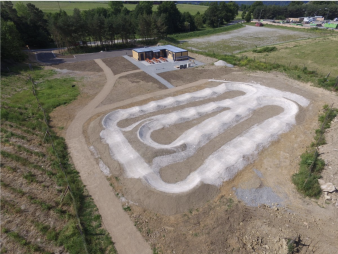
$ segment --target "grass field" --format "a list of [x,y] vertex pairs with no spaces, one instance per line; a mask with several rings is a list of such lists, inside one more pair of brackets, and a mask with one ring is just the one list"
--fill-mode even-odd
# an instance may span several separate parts
[[302,67],[306,67],[310,70],[316,70],[320,73],[324,74],[331,72],[330,76],[331,75],[335,77],[338,76],[338,53],[337,49],[338,39],[338,35],[335,36],[325,37],[285,43],[278,45],[274,45],[278,50],[273,52],[267,53],[254,53],[250,51],[239,54],[240,55],[244,55],[250,58],[254,58],[258,60],[265,61],[272,63],[274,62],[286,65],[297,65]]
[[204,51],[219,54],[235,54],[247,50],[251,50],[257,47],[261,47],[269,45],[273,45],[292,41],[313,38],[324,36],[316,33],[309,33],[305,31],[291,31],[277,28],[271,29],[260,28],[249,26],[247,26],[232,32],[220,33],[211,36],[207,36],[185,40],[184,35],[179,38],[183,42],[180,46],[187,48],[191,48],[197,51]]
[[[67,14],[72,14],[75,7],[81,10],[81,11],[96,8],[98,7],[109,8],[108,2],[81,2],[59,1],[28,1],[23,3],[28,3],[28,2],[33,4],[44,12],[47,13],[53,13],[57,12],[61,9],[67,12]],[[202,15],[208,7],[199,5],[180,4],[176,4],[180,12],[190,12],[193,16],[199,11]],[[125,7],[130,10],[134,10],[137,4],[124,4]],[[157,11],[158,4],[153,6],[153,11]]]
[[99,7],[108,8],[108,2],[80,2],[60,1],[27,1],[23,3],[30,3],[34,4],[37,8],[41,9],[43,12],[48,13],[53,13],[57,12],[61,9],[67,12],[67,14],[72,14],[75,7],[81,10],[81,11],[86,10],[87,10]]

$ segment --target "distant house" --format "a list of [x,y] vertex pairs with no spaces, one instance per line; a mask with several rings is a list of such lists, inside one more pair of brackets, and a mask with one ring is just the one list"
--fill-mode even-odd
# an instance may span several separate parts
[[163,46],[158,46],[141,48],[137,48],[132,50],[133,58],[139,61],[142,61],[148,59],[164,57],[176,61],[189,59],[187,50],[183,49],[170,45],[165,45]]
[[314,17],[316,21],[324,21],[324,17],[320,16],[316,16]]
[[302,18],[287,18],[287,22],[288,21],[292,23],[296,23],[301,22],[305,19],[301,17]]

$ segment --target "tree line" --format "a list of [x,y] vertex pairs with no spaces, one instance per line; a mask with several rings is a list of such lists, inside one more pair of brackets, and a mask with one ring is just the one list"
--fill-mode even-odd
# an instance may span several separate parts
[[242,13],[242,18],[249,22],[252,17],[255,19],[285,19],[290,17],[295,18],[299,17],[318,16],[322,16],[326,19],[332,20],[338,16],[338,6],[337,2],[323,1],[316,1],[305,3],[301,1],[291,1],[287,6],[275,5],[266,5],[261,1],[257,1],[250,5],[241,5],[240,8],[243,12]]
[[[157,10],[153,12],[153,2],[147,1],[140,1],[136,6],[135,10],[131,11],[124,7],[122,2],[113,1],[109,3],[109,8],[98,8],[81,11],[75,7],[72,14],[68,15],[65,11],[61,10],[55,13],[44,13],[32,3],[16,2],[15,5],[9,1],[1,2],[1,18],[3,30],[2,45],[2,52],[11,53],[13,49],[25,45],[34,48],[43,48],[55,43],[57,47],[71,47],[79,45],[88,46],[94,44],[86,42],[96,41],[100,45],[113,45],[117,43],[126,44],[134,41],[136,37],[146,40],[151,38],[156,39],[160,39],[164,38],[169,34],[193,31],[200,29],[205,25],[212,27],[217,27],[235,18],[238,13],[239,6],[233,2],[228,3],[222,2],[221,4],[211,3],[205,14],[200,14],[192,15],[188,12],[181,13],[174,2],[164,1],[158,5]],[[12,44],[9,42],[16,40]]]

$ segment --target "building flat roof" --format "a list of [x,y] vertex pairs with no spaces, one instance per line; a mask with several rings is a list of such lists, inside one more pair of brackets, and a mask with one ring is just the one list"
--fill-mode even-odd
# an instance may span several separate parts
[[168,50],[175,53],[184,52],[188,51],[184,49],[183,49],[170,45],[166,45],[162,46],[156,46],[152,47],[138,48],[132,50],[138,53],[147,52],[153,51],[151,52],[159,52],[161,50]]

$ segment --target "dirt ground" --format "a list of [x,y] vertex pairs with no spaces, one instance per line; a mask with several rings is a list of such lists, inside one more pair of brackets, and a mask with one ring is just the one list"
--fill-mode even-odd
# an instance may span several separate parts
[[[121,101],[140,95],[160,90],[167,89],[164,85],[149,75],[144,72],[140,72],[138,73],[130,74],[119,78],[115,84],[113,89],[106,98],[100,105],[106,105]],[[128,61],[123,58],[125,61]],[[130,61],[129,64],[130,66]]]
[[138,67],[137,67],[129,62],[129,61],[122,57],[114,57],[110,58],[106,58],[101,60],[112,70],[115,75],[125,72],[129,71],[138,70]]
[[[82,63],[64,64],[64,68],[68,68],[70,69],[55,69],[61,67],[58,65],[49,67],[51,66],[44,67],[57,70],[59,76],[68,76],[75,77],[77,81],[77,85],[80,90],[80,94],[76,100],[67,105],[64,105],[57,108],[50,114],[51,118],[50,124],[53,129],[60,135],[64,137],[66,132],[67,128],[78,112],[88,103],[89,103],[102,88],[106,80],[105,76],[101,68],[94,66],[97,64],[93,61],[89,61],[93,63],[88,66],[83,69],[93,68],[95,70],[86,71],[82,71],[78,70],[83,67]],[[100,72],[94,71],[98,68],[96,67],[100,68],[101,70]],[[74,68],[76,71],[71,70]],[[75,66],[80,65],[82,66]]]
[[[245,82],[253,82],[302,95],[312,102],[307,109],[301,111],[297,117],[297,125],[289,132],[284,134],[267,149],[263,150],[256,161],[248,166],[232,180],[223,184],[219,189],[214,186],[203,185],[192,193],[178,196],[166,195],[150,190],[139,180],[123,178],[123,170],[117,162],[112,159],[106,146],[102,144],[98,135],[102,128],[100,124],[102,114],[93,118],[86,131],[88,135],[87,144],[95,147],[113,175],[109,179],[117,196],[121,198],[122,204],[145,239],[161,253],[287,253],[287,239],[295,239],[302,253],[336,253],[338,249],[336,238],[338,233],[336,219],[338,211],[335,205],[336,197],[332,195],[333,201],[325,201],[323,197],[317,201],[303,197],[296,191],[290,177],[298,170],[299,156],[312,141],[317,123],[318,114],[324,104],[338,103],[337,96],[330,92],[288,78],[280,73],[251,72],[238,68],[215,67],[210,64],[203,67],[182,70],[171,73],[164,73],[160,75],[175,86],[181,86],[198,80],[211,78]],[[85,104],[100,90],[98,84],[104,84],[104,75],[98,74],[83,83],[82,95],[78,100],[53,112],[52,119],[55,126],[64,127],[60,134],[67,128],[67,124]],[[253,207],[246,205],[245,200],[238,199],[236,190],[245,189],[253,192],[266,187],[280,197],[282,202],[268,207],[264,205]],[[324,180],[337,183],[337,162],[335,158],[337,139],[336,122],[328,132],[328,145],[323,147],[323,158],[329,162],[327,168],[333,170],[323,172]],[[143,79],[143,74],[137,73],[120,78],[117,82],[117,87],[126,84],[136,95],[154,91],[155,82],[148,89],[135,84],[138,78]],[[114,98],[106,103],[118,101],[119,96],[127,99],[128,89],[115,89],[115,94],[109,94],[106,98]],[[194,91],[212,85],[209,81],[197,87],[183,89],[179,93]],[[132,105],[140,105],[150,101],[166,97],[162,95],[153,98],[132,103]],[[212,59],[204,59],[211,63]],[[87,76],[88,72],[80,75]],[[86,91],[87,85],[90,92]],[[259,170],[259,175],[254,169]],[[87,99],[81,99],[84,95]],[[68,117],[64,116],[67,111]],[[160,139],[163,135],[158,134]]]
[[52,66],[52,67],[63,70],[75,71],[88,72],[102,72],[102,69],[96,64],[94,60],[90,60],[88,61],[84,61],[77,63],[64,63],[53,65]]

